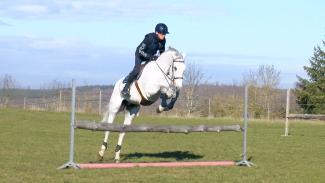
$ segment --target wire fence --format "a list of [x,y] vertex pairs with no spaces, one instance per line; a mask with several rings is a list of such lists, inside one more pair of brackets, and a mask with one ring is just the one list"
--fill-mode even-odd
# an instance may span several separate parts
[[[24,96],[29,94],[27,91],[25,95],[16,96],[18,95],[13,96],[13,95],[2,96],[0,99],[0,107],[12,107],[21,108],[26,110],[49,111],[62,112],[66,112],[70,111],[71,107],[71,89],[67,89],[42,91],[34,91],[33,96]],[[108,103],[111,92],[109,89],[103,90],[98,88],[87,91],[77,91],[76,103],[77,107],[77,112],[84,113],[101,113],[104,106]]]
[[[186,92],[186,87],[182,92],[173,110],[167,113],[159,114],[166,116],[186,116],[214,117],[241,118],[243,114],[243,103],[244,93],[243,87],[237,86],[232,87],[202,87],[192,96],[188,96]],[[69,112],[71,108],[71,88],[65,88],[67,89],[50,90],[22,91],[18,95],[16,91],[6,92],[2,91],[0,94],[0,107],[12,107],[28,110],[64,112]],[[274,119],[285,118],[286,108],[286,90],[276,90],[267,95],[263,90],[256,88],[250,88],[249,95],[249,114],[250,118]],[[113,88],[92,88],[86,89],[79,87],[76,92],[76,112],[83,113],[92,113],[101,114],[107,110],[107,105],[110,99]],[[290,96],[290,113],[303,113],[303,109],[296,102],[296,95],[292,92]],[[140,112],[147,115],[156,115],[156,109],[160,102],[159,100],[150,107],[143,106]]]

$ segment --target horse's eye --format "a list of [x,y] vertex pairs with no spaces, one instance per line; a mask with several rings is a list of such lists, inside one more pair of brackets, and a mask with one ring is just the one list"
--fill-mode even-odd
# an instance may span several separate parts
[[178,68],[174,67],[174,70],[177,71],[177,69]]

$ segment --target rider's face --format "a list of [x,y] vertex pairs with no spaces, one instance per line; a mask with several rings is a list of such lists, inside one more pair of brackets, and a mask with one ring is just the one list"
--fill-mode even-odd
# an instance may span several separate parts
[[163,40],[165,37],[166,36],[160,33],[156,32],[157,35],[160,40]]

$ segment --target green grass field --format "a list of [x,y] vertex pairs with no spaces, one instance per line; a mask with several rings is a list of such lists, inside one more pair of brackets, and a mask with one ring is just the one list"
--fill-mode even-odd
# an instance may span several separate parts
[[[248,157],[258,166],[253,168],[241,167],[200,167],[178,168],[143,168],[121,169],[73,170],[57,170],[56,168],[68,161],[69,143],[69,113],[29,112],[13,109],[0,109],[0,182],[85,182],[192,182],[306,182],[310,183],[325,182],[325,122],[292,122],[290,128],[291,137],[283,137],[283,122],[274,122],[250,121],[248,133]],[[122,162],[192,161],[223,160],[239,160],[242,149],[242,133],[234,132],[224,132],[219,134],[211,133],[173,134],[155,133],[131,133],[126,135],[122,150]],[[96,160],[96,155],[103,139],[103,133],[80,130],[76,130],[75,159],[77,163],[86,163]],[[206,119],[180,119],[166,118],[140,117],[135,120],[135,124],[145,123],[158,124],[236,124],[242,121],[230,120]],[[109,162],[113,160],[113,151],[117,141],[118,134],[114,133],[110,139],[110,149],[106,154],[105,161]],[[100,116],[92,115],[82,115],[78,114],[77,119],[88,119],[99,120]],[[122,118],[118,117],[117,122],[121,122]]]

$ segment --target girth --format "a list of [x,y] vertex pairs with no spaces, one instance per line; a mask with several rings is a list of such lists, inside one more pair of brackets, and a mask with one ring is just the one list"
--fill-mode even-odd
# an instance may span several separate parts
[[144,106],[147,106],[152,104],[156,101],[151,101],[147,99],[146,100],[146,96],[145,98],[144,96],[140,89],[138,82],[138,80],[136,80],[135,83],[136,88],[141,97],[141,99],[140,104]]

